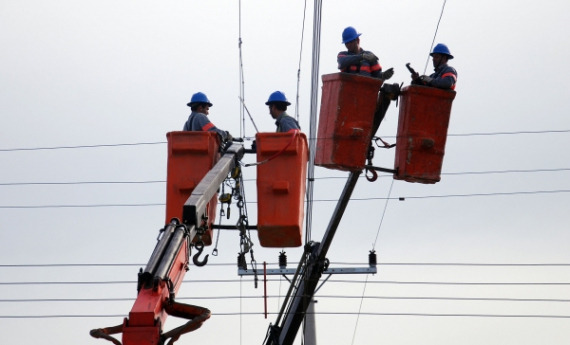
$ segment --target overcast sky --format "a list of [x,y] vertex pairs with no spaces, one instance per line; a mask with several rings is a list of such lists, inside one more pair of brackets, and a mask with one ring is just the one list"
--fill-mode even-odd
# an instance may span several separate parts
[[[0,1],[0,295],[0,332],[5,343],[105,344],[88,336],[89,329],[120,324],[135,300],[137,270],[147,262],[164,219],[167,132],[181,129],[190,112],[186,104],[194,92],[203,91],[213,103],[209,119],[235,136],[256,134],[249,118],[244,133],[240,133],[239,74],[239,1]],[[379,263],[568,264],[557,266],[380,265],[375,276],[334,276],[330,280],[349,280],[353,283],[328,281],[317,294],[317,312],[352,314],[317,315],[317,335],[319,344],[465,344],[567,344],[570,321],[570,291],[570,259],[570,152],[569,33],[570,2],[562,0],[526,1],[448,1],[435,39],[450,46],[458,76],[441,182],[435,185],[409,184],[384,175],[372,184],[361,178],[352,197],[351,201],[328,256],[333,265],[365,263],[375,240]],[[392,82],[410,84],[406,63],[423,72],[443,4],[441,0],[359,1],[330,0],[323,2],[320,75],[336,72],[336,54],[343,49],[340,33],[349,24],[362,33],[361,46],[376,53],[383,68],[395,67]],[[245,101],[260,131],[274,131],[274,124],[264,103],[272,91],[282,90],[293,104],[288,112],[294,115],[304,7],[304,1],[246,1],[241,1],[241,30]],[[262,298],[220,298],[263,295],[250,276],[239,281],[235,264],[240,242],[236,232],[221,233],[217,257],[210,257],[210,266],[192,267],[178,296],[182,301],[210,308],[214,315],[200,330],[182,337],[179,344],[261,344],[274,314],[264,320]],[[309,122],[313,3],[307,2],[299,99],[301,127],[308,134]],[[339,177],[315,181],[315,200],[338,199],[347,174],[316,167],[316,177]],[[336,202],[315,201],[312,239],[320,242]],[[388,142],[395,142],[398,110],[393,103],[378,133]],[[259,248],[256,232],[252,232],[256,261],[276,263],[279,250]],[[5,267],[28,264],[126,264],[118,267]],[[248,201],[256,201],[255,168],[244,169]],[[394,150],[376,150],[375,165],[393,168]],[[268,286],[270,296],[287,293],[288,282],[275,276]],[[69,302],[35,302],[31,299],[99,299],[99,301]],[[299,259],[300,249],[286,249],[291,269]],[[99,282],[95,284],[5,284],[17,282]],[[145,182],[149,183],[66,184],[38,185],[32,183],[105,182]],[[30,150],[25,149],[125,144],[140,145]],[[269,312],[277,313],[283,298],[270,298]],[[248,204],[252,224],[256,224],[256,203]],[[150,206],[53,207],[44,206],[144,205]],[[199,283],[195,280],[236,280],[236,282]],[[181,323],[169,317],[165,331]],[[487,285],[444,284],[440,283],[498,283]],[[100,301],[111,298],[133,298],[125,301]],[[226,224],[236,223],[236,209]]]

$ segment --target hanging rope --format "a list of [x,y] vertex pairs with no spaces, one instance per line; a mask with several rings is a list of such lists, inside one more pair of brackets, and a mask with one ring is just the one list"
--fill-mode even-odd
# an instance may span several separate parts
[[435,40],[438,30],[441,19],[444,11],[445,5],[447,0],[444,0],[444,1],[440,15],[436,29],[434,35],[431,46],[429,50],[428,57],[425,65],[424,72],[423,74],[425,75],[427,69],[427,65],[428,65],[431,52],[432,51]]
[[388,196],[386,200],[383,212],[381,218],[380,223],[378,228],[377,233],[375,240],[373,244],[373,250],[375,250],[375,248],[378,238],[382,223],[385,215],[392,189],[394,181],[393,179],[392,179],[390,187],[388,194]]
[[296,97],[295,116],[298,123],[299,121],[299,95],[300,81],[302,54],[304,38],[304,32],[306,13],[306,0],[304,2],[304,11],[303,18],[302,31],[300,48],[299,59],[299,63],[297,75],[297,92]]
[[360,314],[362,307],[365,293],[368,279],[368,275],[366,275],[366,277],[363,290],[361,299],[358,312],[354,330],[352,340],[351,345],[354,344],[357,328],[359,321]]
[[279,151],[273,155],[266,159],[260,162],[244,164],[244,167],[256,166],[259,165],[264,164],[275,158],[281,154],[289,147],[300,132],[298,129],[294,129],[296,130],[291,130],[292,135],[290,139],[286,145]]

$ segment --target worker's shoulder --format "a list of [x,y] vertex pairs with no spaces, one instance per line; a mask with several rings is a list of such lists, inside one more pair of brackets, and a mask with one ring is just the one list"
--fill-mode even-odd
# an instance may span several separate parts
[[446,73],[451,72],[457,75],[457,70],[453,67],[449,65],[448,65],[443,68],[442,73]]
[[340,57],[344,57],[350,55],[354,55],[348,51],[342,51],[338,53],[337,56]]
[[191,115],[195,117],[195,118],[199,120],[204,120],[202,119],[208,120],[208,118],[206,114],[199,112],[193,112]]

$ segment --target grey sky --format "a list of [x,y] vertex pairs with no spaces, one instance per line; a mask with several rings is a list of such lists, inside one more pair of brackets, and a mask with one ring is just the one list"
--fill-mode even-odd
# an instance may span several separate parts
[[[180,130],[190,113],[186,104],[193,93],[203,91],[213,103],[209,116],[216,125],[239,137],[239,1],[0,1],[0,149],[163,142],[167,131]],[[445,175],[437,185],[420,185],[394,181],[391,198],[406,197],[406,201],[390,200],[375,247],[380,263],[570,263],[569,170],[545,172]],[[568,81],[570,49],[567,38],[570,3],[566,1],[449,1],[446,6],[436,40],[447,44],[456,58],[450,62],[459,74],[449,134],[570,130]],[[130,204],[165,203],[164,183],[0,186],[0,264],[146,263],[164,220],[164,206],[73,208],[4,208],[10,206]],[[337,315],[318,315],[318,336],[320,344],[567,344],[569,318],[485,317],[480,315],[523,315],[570,316],[570,302],[486,301],[373,299],[363,301],[361,312],[397,315]],[[360,300],[324,296],[423,297],[570,299],[567,285],[457,285],[385,284],[381,281],[422,282],[570,283],[570,267],[380,266],[378,275],[368,277],[368,284],[328,282],[319,292],[317,312],[359,312]],[[376,53],[383,67],[396,69],[391,82],[410,82],[405,62],[423,72],[443,1],[328,1],[323,3],[320,74],[335,73],[343,28],[350,25],[362,33],[361,46]],[[261,131],[275,131],[264,102],[272,91],[284,91],[294,107],[304,1],[243,1],[241,26],[246,103]],[[159,181],[166,179],[166,144],[27,151],[0,151],[0,184],[28,182]],[[449,136],[443,173],[552,169],[570,169],[570,132],[531,134]],[[262,299],[191,299],[183,301],[210,308],[215,315],[201,329],[180,339],[179,344],[261,344],[273,315],[224,316],[215,314],[263,311]],[[88,336],[89,329],[120,324],[123,316],[104,318],[1,319],[0,330],[5,343],[106,344]],[[328,257],[333,262],[365,262],[377,234],[385,200],[351,201]],[[0,268],[0,282],[69,281],[136,281],[137,266],[109,268]],[[86,285],[0,285],[2,299],[120,298],[136,296],[136,284]],[[127,315],[133,301],[101,302],[0,302],[0,316],[37,315]],[[179,297],[262,296],[249,277],[240,283],[191,283],[196,280],[238,279],[235,266],[191,267]],[[308,2],[301,70],[300,123],[308,134],[313,2]],[[385,175],[376,182],[359,181],[353,198],[387,198],[392,179]],[[238,233],[223,232],[220,239],[219,256],[210,258],[210,263],[234,263],[239,249]],[[320,241],[335,202],[315,202],[313,240]],[[315,183],[315,200],[336,199],[345,180],[325,179]],[[392,105],[378,133],[392,143],[396,132],[398,109]],[[278,251],[260,248],[254,232],[256,262],[277,262]],[[393,151],[376,150],[375,165],[393,167]],[[268,283],[270,296],[285,293],[288,286],[285,280]],[[342,173],[316,167],[316,177],[347,177]],[[256,200],[255,182],[247,182],[248,201]],[[288,249],[290,268],[299,257],[300,249]],[[401,314],[456,314],[481,316],[406,316]],[[281,298],[269,299],[270,312],[277,312]],[[532,192],[548,193],[477,196],[457,195]],[[366,280],[364,276],[338,276],[335,280]],[[255,179],[255,167],[244,171],[246,179]],[[164,329],[170,329],[181,323],[170,317]],[[250,138],[255,132],[248,118],[245,133]],[[256,204],[248,205],[254,223]]]

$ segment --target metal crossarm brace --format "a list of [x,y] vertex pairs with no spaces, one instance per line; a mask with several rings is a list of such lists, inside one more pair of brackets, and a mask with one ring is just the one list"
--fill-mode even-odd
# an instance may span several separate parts
[[[321,273],[323,274],[376,274],[378,269],[374,266],[369,267],[344,267],[332,268],[330,267],[326,270]],[[296,271],[296,269],[267,269],[265,275],[293,275]],[[256,275],[252,270],[245,270],[241,268],[238,268],[238,275],[243,276]]]

